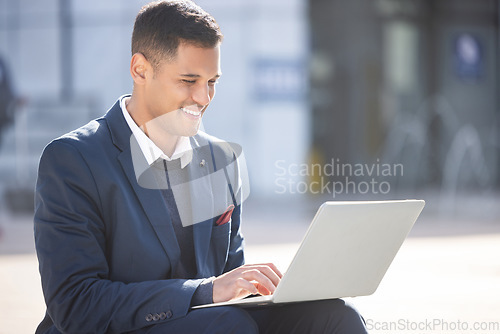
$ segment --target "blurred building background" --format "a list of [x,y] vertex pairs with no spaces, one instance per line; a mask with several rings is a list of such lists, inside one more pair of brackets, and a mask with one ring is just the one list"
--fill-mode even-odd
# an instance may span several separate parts
[[[264,198],[319,194],[321,198],[382,198],[436,196],[442,204],[452,205],[463,194],[495,199],[499,189],[499,38],[500,1],[496,0],[278,0],[274,1],[254,0],[198,0],[199,4],[216,17],[225,35],[222,51],[222,77],[214,100],[204,120],[205,131],[221,138],[241,144],[245,151],[250,177],[252,198]],[[2,209],[30,212],[38,159],[43,148],[50,140],[101,115],[123,94],[131,92],[132,82],[129,74],[130,38],[136,12],[147,1],[45,0],[0,0],[0,77],[3,81],[1,100],[5,107],[0,145],[0,189],[4,202]],[[306,166],[328,166],[334,171],[335,165],[368,166],[363,172],[343,171],[333,174]],[[377,168],[385,166],[403,166],[392,175],[382,174]],[[375,178],[380,188],[365,188]],[[379,171],[371,176],[370,167]]]
[[[401,180],[406,186],[440,186],[449,182],[456,182],[458,187],[478,187],[498,185],[498,82],[499,2],[459,0],[439,1],[386,0],[372,1],[314,1],[310,3],[311,11],[312,42],[311,103],[313,119],[313,142],[325,155],[364,161],[377,158],[404,163],[406,176]],[[449,172],[454,172],[455,179],[449,180]]]

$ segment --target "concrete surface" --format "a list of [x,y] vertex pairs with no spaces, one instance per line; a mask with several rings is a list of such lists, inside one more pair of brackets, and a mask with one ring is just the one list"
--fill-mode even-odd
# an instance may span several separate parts
[[[500,216],[475,219],[444,218],[433,214],[422,216],[405,242],[378,289],[372,296],[351,299],[365,318],[372,333],[500,333]],[[45,310],[33,244],[31,216],[12,216],[4,212],[0,216],[0,334],[23,333],[33,333]],[[274,262],[284,271],[296,250],[316,208],[317,202],[295,203],[277,203],[249,202],[244,209],[244,231],[247,242],[247,262]]]

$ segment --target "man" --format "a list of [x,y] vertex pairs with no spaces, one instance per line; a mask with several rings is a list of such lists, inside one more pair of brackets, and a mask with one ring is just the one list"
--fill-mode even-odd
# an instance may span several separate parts
[[[361,317],[341,300],[337,300],[244,310],[236,307],[220,307],[190,310],[193,305],[237,299],[253,294],[272,294],[282,275],[273,264],[244,265],[243,246],[240,223],[242,193],[237,149],[199,131],[200,122],[215,93],[215,86],[220,75],[219,54],[222,35],[214,19],[190,0],[154,2],[143,7],[136,19],[132,40],[132,56],[130,70],[134,83],[132,96],[122,96],[106,115],[50,143],[42,153],[36,190],[35,239],[47,312],[36,333],[259,333],[325,332],[366,333]],[[210,175],[223,175],[224,188],[220,186]]]

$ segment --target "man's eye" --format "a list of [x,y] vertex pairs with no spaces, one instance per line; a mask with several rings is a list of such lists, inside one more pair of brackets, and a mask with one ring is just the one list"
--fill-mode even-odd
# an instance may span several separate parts
[[182,82],[189,84],[194,84],[195,82],[195,80],[191,80],[183,79]]
[[210,80],[209,83],[209,85],[213,86],[218,83],[218,80]]

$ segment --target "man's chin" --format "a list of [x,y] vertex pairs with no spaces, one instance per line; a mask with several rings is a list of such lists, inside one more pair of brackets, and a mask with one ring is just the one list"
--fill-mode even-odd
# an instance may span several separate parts
[[199,126],[196,128],[191,129],[186,133],[186,137],[192,137],[196,135],[197,133],[198,135],[199,130]]

